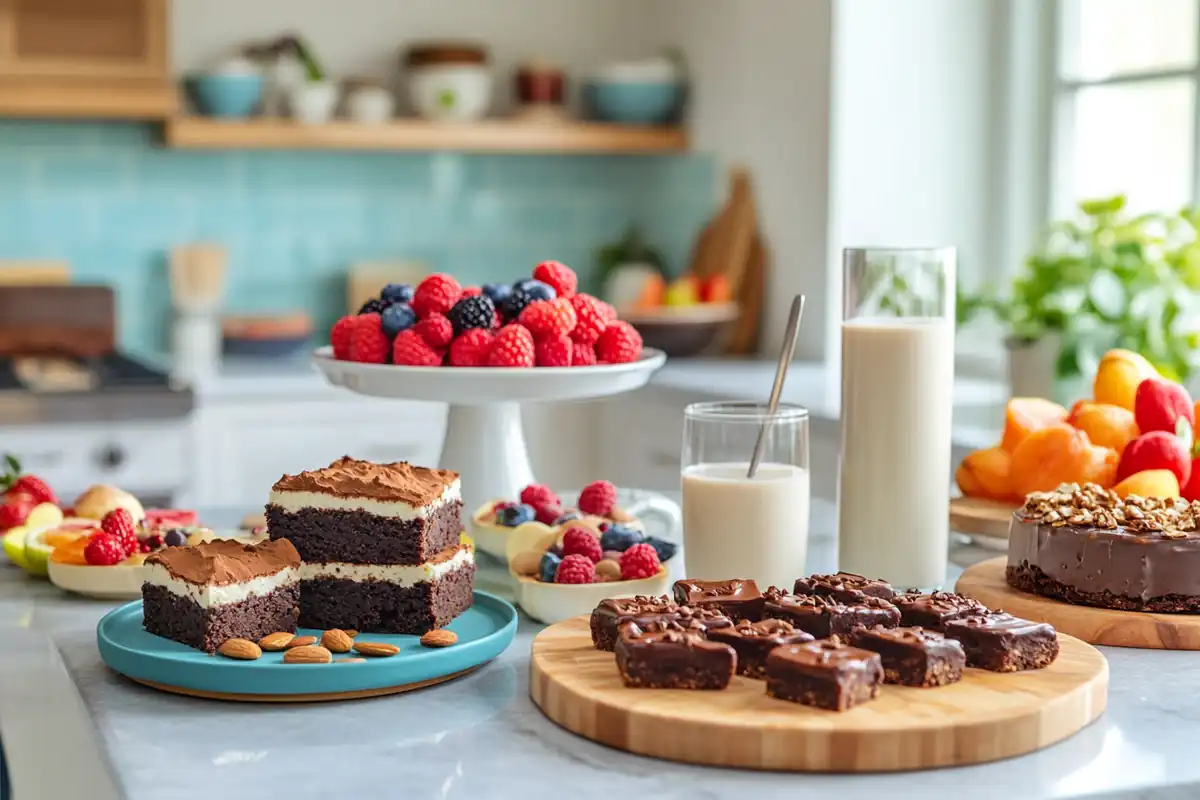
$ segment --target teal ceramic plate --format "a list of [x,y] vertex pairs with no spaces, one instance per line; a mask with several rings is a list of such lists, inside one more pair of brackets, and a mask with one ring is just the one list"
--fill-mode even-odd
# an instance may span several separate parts
[[[360,633],[360,639],[396,644],[401,652],[394,657],[370,659],[360,663],[307,665],[282,664],[282,652],[265,653],[256,661],[239,661],[205,653],[170,640],[147,633],[143,628],[142,601],[135,601],[114,610],[101,619],[96,632],[101,657],[110,668],[130,678],[160,685],[164,688],[223,695],[319,695],[364,693],[444,678],[478,666],[498,656],[512,643],[517,627],[517,614],[512,605],[490,594],[475,591],[473,605],[447,627],[459,636],[454,646],[437,649],[420,646],[418,636]],[[300,628],[297,635],[318,635],[322,632]],[[356,656],[352,653],[334,658]]]

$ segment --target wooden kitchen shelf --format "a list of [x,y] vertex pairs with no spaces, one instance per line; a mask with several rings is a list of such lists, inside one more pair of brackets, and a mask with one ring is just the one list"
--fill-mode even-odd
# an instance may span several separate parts
[[533,153],[656,153],[685,151],[688,145],[685,130],[672,127],[640,127],[578,122],[559,123],[498,120],[459,124],[440,124],[419,120],[397,120],[384,125],[364,125],[346,121],[337,121],[317,126],[306,126],[284,119],[221,120],[198,117],[177,117],[167,121],[164,140],[168,147],[194,149],[238,149],[400,151],[439,151]]
[[151,81],[79,80],[32,78],[0,78],[0,116],[5,117],[134,120],[159,121],[176,113],[180,102],[171,84]]

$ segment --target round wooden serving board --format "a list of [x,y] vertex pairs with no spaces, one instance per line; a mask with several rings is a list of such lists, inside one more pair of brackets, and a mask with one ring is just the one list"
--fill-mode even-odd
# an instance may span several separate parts
[[969,669],[960,684],[930,689],[884,686],[876,699],[846,712],[825,711],[767,697],[764,682],[737,676],[724,691],[626,689],[616,668],[614,654],[593,649],[586,616],[551,625],[536,637],[532,646],[530,695],[537,706],[554,722],[581,736],[622,750],[665,759],[715,766],[797,771],[872,772],[930,768],[984,762],[1024,754],[1059,742],[1101,716],[1107,701],[1108,666],[1102,654],[1075,638],[1060,636],[1061,652],[1054,664],[1043,670],[1006,674]]
[[951,529],[963,534],[984,536],[1002,539],[1008,539],[1009,526],[1012,516],[1018,506],[985,499],[962,497],[951,498],[949,513]]
[[1059,631],[1097,645],[1154,649],[1187,650],[1200,650],[1200,614],[1167,614],[1106,609],[1071,604],[1030,594],[1011,587],[1005,580],[1006,556],[977,563],[965,570],[956,585],[956,592],[975,598],[991,608],[999,608],[1022,618],[1050,623]]
[[[148,687],[171,693],[200,698],[244,702],[262,702],[273,703],[337,701],[370,698],[412,691],[452,680],[469,673],[479,667],[472,667],[455,673],[409,684],[353,691],[282,695],[274,694],[241,694],[191,689],[135,678],[129,679]],[[352,657],[356,654],[338,655],[338,658]]]

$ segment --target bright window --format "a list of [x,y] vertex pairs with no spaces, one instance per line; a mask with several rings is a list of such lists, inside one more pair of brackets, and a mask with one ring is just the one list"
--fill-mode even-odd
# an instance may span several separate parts
[[1173,211],[1197,200],[1200,139],[1197,135],[1197,86],[1200,79],[1200,0],[1059,0],[1058,48],[1052,178],[1050,182],[1050,213],[1057,218],[1069,214],[1080,199],[1125,193],[1133,211]]

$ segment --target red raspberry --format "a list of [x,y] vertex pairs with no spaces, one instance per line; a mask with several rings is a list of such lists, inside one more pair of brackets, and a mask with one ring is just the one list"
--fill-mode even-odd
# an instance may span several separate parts
[[556,261],[546,261],[537,265],[532,272],[532,277],[554,288],[558,297],[563,298],[569,298],[576,293],[578,283],[576,274],[566,265]]
[[520,502],[534,507],[545,504],[550,505],[562,505],[558,496],[546,486],[541,484],[530,484],[522,489],[519,496]]
[[487,366],[488,355],[492,345],[493,334],[487,330],[476,328],[465,331],[451,343],[448,356],[448,365],[454,367],[480,367]]
[[557,337],[542,339],[535,344],[535,362],[537,367],[571,367],[573,351],[573,342],[566,336],[557,336]]
[[411,305],[418,317],[422,319],[433,313],[445,314],[459,298],[462,292],[462,288],[456,279],[446,273],[435,273],[424,278],[416,287]]
[[577,342],[573,342],[573,349],[572,362],[573,366],[591,366],[597,364],[597,359],[594,345]]
[[618,320],[618,312],[614,306],[604,301],[599,301],[600,308],[603,317],[606,321],[611,322]]
[[416,330],[429,346],[436,349],[442,349],[448,346],[454,338],[453,326],[447,317],[440,313],[432,313],[413,326],[412,330]]
[[570,335],[574,341],[589,344],[594,344],[606,327],[608,322],[600,300],[589,295],[581,293],[571,298],[571,303],[576,314],[577,322]]
[[84,557],[88,565],[106,566],[118,564],[127,557],[123,543],[115,536],[102,532],[93,535],[89,540],[84,551]]
[[621,556],[619,562],[622,580],[633,580],[653,577],[658,573],[661,567],[658,556],[652,545],[642,542],[629,547]]
[[575,554],[581,555],[587,558],[593,563],[599,562],[604,556],[598,538],[588,529],[578,526],[569,526],[562,537],[562,548],[564,556]]
[[523,309],[518,318],[519,322],[530,330],[536,339],[550,338],[570,334],[576,326],[576,313],[569,299],[557,298],[553,300],[537,301],[531,303]]
[[351,335],[348,354],[350,360],[361,363],[383,364],[387,362],[391,344],[381,326],[380,315],[375,312],[357,316]]
[[459,298],[460,299],[472,296],[476,296],[482,294],[482,288],[478,286],[470,286],[462,288]]
[[534,340],[529,330],[519,323],[506,325],[497,333],[488,356],[488,367],[534,367],[535,361]]
[[597,341],[595,347],[597,359],[601,363],[616,364],[636,361],[640,356],[642,349],[642,337],[633,326],[626,322],[620,321],[612,321],[606,328]]
[[118,508],[109,512],[102,518],[100,526],[103,532],[112,536],[120,543],[126,555],[136,552],[138,547],[138,541],[133,519],[129,511],[123,508]]
[[594,582],[594,563],[584,555],[575,554],[565,556],[559,565],[555,577],[555,582],[561,584],[589,584]]
[[415,329],[410,328],[398,334],[393,344],[392,358],[393,364],[407,366],[424,366],[428,367],[441,365],[442,361],[441,355],[425,341]]
[[502,311],[498,308],[494,310],[493,329],[498,329],[504,326],[504,317]]
[[552,525],[562,514],[562,506],[557,502],[552,503],[545,502],[534,506],[536,520],[546,525]]
[[349,360],[350,345],[352,333],[355,326],[356,317],[352,315],[343,317],[336,322],[331,329],[330,336],[334,357],[339,360]]
[[579,510],[585,514],[603,517],[609,517],[615,505],[617,493],[616,487],[608,481],[596,481],[586,486],[580,493],[577,504]]

